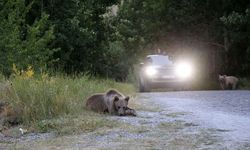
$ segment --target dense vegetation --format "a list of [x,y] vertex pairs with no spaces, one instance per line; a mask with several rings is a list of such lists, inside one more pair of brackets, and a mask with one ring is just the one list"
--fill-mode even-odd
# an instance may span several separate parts
[[138,61],[140,57],[147,53],[153,53],[155,49],[159,48],[176,56],[181,56],[190,57],[197,62],[200,66],[201,73],[208,77],[215,76],[219,73],[224,73],[245,76],[249,76],[250,70],[250,1],[242,0],[208,0],[204,1],[196,0],[161,0],[157,1],[151,0],[124,0],[120,1],[110,0],[12,0],[0,1],[0,70],[6,75],[10,75],[13,63],[19,68],[26,68],[30,65],[37,70],[48,69],[57,70],[68,73],[76,73],[83,72],[91,75],[112,78],[119,80],[125,80],[132,66]]
[[[22,123],[29,132],[37,131],[46,132],[49,130],[53,130],[61,134],[68,133],[91,131],[99,127],[105,127],[103,126],[111,127],[116,124],[107,120],[103,115],[96,113],[87,110],[85,106],[87,98],[94,93],[102,93],[111,88],[114,88],[131,97],[129,105],[133,107],[134,101],[133,97],[135,89],[131,84],[119,83],[112,80],[91,78],[85,75],[71,77],[59,74],[51,76],[44,72],[41,74],[36,74],[30,66],[27,70],[20,71],[18,68],[14,67],[13,72],[8,81],[5,80],[3,76],[0,76],[0,103],[4,102],[8,102],[15,113],[10,113],[6,116],[3,114],[4,110],[1,104],[0,131],[2,131],[11,124],[17,123]],[[8,110],[12,110],[9,106]]]

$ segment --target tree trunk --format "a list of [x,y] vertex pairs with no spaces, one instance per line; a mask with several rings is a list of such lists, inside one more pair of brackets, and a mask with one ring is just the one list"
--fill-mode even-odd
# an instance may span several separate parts
[[228,31],[225,26],[223,30],[224,30],[224,36],[223,34],[224,38],[224,47],[225,51],[224,55],[225,53],[224,58],[225,66],[224,70],[228,70],[229,65],[230,67],[229,60],[229,51],[230,47],[229,36]]

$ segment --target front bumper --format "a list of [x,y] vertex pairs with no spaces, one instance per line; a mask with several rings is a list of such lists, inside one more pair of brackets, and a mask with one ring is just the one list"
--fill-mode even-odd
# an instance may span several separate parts
[[148,77],[147,82],[148,86],[150,86],[150,88],[172,88],[185,87],[189,82],[189,80],[185,79],[186,80],[176,78],[174,77],[169,78],[167,77],[159,77],[161,78],[157,77],[159,78],[153,78],[149,79]]

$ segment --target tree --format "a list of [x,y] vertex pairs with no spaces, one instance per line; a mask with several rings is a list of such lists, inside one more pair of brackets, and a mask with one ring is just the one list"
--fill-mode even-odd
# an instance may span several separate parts
[[230,46],[228,52],[228,56],[230,60],[228,63],[229,69],[228,67],[228,71],[232,73],[232,72],[236,71],[240,73],[242,75],[249,75],[250,69],[250,64],[249,66],[250,60],[250,45],[249,43],[250,39],[249,34],[250,36],[250,9],[246,9],[245,12],[237,12],[233,11],[233,12],[226,16],[221,17],[221,21],[223,22],[228,33],[228,37]]
[[31,64],[34,68],[38,68],[46,65],[55,51],[55,49],[48,48],[48,45],[54,37],[53,34],[53,26],[48,25],[48,15],[44,13],[40,14],[42,15],[38,17],[30,24],[27,24],[26,19],[28,13],[32,7],[32,3],[26,5],[24,0],[16,0],[12,1],[8,1],[2,2],[0,4],[1,9],[0,14],[1,23],[0,21],[0,56],[1,64],[0,68],[3,73],[8,74],[11,72],[12,65],[15,64],[20,68],[24,68]]
[[[45,0],[41,1],[37,0],[34,3],[36,9],[43,11],[50,15],[49,21],[54,25],[55,31],[54,29],[55,38],[51,46],[54,48],[59,48],[60,50],[55,53],[53,57],[59,60],[51,67],[64,71],[68,73],[83,72],[87,72],[92,75],[100,75],[101,73],[100,69],[102,65],[102,58],[105,48],[104,44],[106,40],[105,33],[106,32],[102,21],[102,16],[105,12],[107,7],[115,3],[115,1],[109,0],[102,1],[94,0],[52,0],[54,1]],[[33,10],[30,16],[37,16],[37,12]]]

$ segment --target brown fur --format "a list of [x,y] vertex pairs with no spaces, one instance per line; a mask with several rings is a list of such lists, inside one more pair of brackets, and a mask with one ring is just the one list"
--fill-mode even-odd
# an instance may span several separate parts
[[108,91],[107,90],[106,95],[113,95],[122,96],[122,94],[116,90],[112,89]]
[[8,102],[0,102],[0,119],[3,124],[8,123],[11,125],[19,124],[21,121],[21,116],[22,112],[21,109],[15,108],[11,106]]
[[91,96],[87,99],[86,106],[86,107],[90,109],[91,110],[101,113],[103,113],[108,112],[108,108],[104,102],[104,95],[102,94],[96,94]]
[[222,75],[218,75],[220,76],[218,77],[220,85],[222,90],[229,89],[235,90],[237,87],[239,80],[239,79],[233,76]]
[[136,113],[131,109],[127,107],[129,99],[128,95],[126,98],[123,94],[122,94],[116,90],[112,89],[105,93],[95,94],[91,96],[87,99],[86,106],[88,108],[92,110],[100,113],[104,113],[107,112],[111,114],[114,114],[122,116],[123,115],[135,115]]

